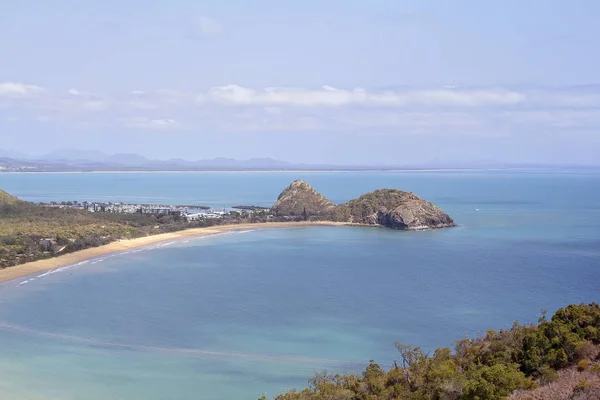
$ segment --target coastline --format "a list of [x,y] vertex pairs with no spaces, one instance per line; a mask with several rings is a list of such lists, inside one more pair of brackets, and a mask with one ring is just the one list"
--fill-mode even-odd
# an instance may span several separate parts
[[0,284],[6,282],[42,272],[89,260],[94,258],[169,241],[195,237],[215,235],[232,231],[252,229],[291,228],[314,226],[364,226],[359,224],[323,221],[316,221],[312,222],[276,222],[254,223],[236,224],[197,228],[192,228],[179,231],[148,236],[132,239],[124,239],[115,241],[105,245],[89,248],[47,259],[39,260],[10,267],[0,270]]

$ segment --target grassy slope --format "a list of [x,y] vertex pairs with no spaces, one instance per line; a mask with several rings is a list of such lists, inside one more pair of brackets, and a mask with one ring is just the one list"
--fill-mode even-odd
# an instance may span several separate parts
[[17,204],[22,202],[22,201],[15,197],[10,195],[6,192],[2,190],[0,190],[0,205],[12,205]]

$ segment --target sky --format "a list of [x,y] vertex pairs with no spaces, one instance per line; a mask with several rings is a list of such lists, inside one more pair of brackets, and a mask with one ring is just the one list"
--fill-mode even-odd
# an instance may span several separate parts
[[594,0],[416,1],[394,0],[235,0],[221,1],[183,0],[0,0],[0,149],[36,155],[59,149],[93,149],[110,153],[125,152],[163,159],[179,157],[193,160],[216,157],[247,158],[268,157],[294,162],[349,164],[477,163],[490,161],[514,163],[600,164],[600,54],[598,50],[600,2]]

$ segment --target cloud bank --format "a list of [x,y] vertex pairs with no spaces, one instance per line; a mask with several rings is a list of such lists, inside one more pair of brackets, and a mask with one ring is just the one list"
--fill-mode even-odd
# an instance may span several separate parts
[[252,88],[234,84],[213,87],[198,93],[166,89],[150,90],[142,88],[122,93],[93,93],[80,88],[66,88],[61,91],[55,91],[32,84],[16,82],[0,82],[0,105],[10,121],[33,119],[92,125],[101,121],[102,126],[117,126],[132,129],[239,131],[313,131],[382,132],[390,134],[459,134],[504,135],[527,130],[593,134],[600,130],[600,86],[551,88],[463,87],[451,86],[416,88],[386,88],[382,89],[338,88],[327,85],[318,88],[284,87]]

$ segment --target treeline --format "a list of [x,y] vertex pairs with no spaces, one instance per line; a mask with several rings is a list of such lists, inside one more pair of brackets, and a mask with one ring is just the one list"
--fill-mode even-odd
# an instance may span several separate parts
[[[426,353],[418,347],[396,343],[400,356],[394,367],[386,371],[372,360],[361,375],[354,375],[319,373],[309,381],[309,388],[299,391],[295,390],[276,396],[275,400],[377,400],[381,399],[424,400],[490,400],[510,398],[515,400],[536,399],[569,399],[588,400],[600,398],[600,306],[595,303],[569,306],[559,310],[548,320],[544,314],[537,325],[522,325],[515,323],[510,330],[489,331],[483,336],[473,339],[464,339],[456,342],[453,351],[449,348],[439,348],[432,354]],[[258,400],[267,400],[265,396]]]
[[79,209],[46,207],[24,202],[0,204],[0,269],[20,264],[106,244],[116,240],[133,238],[181,230],[191,228],[206,227],[224,224],[267,222],[269,215],[267,211],[257,212],[235,211],[218,218],[208,218],[191,221],[180,215],[148,214],[132,214],[105,212],[91,212]]

